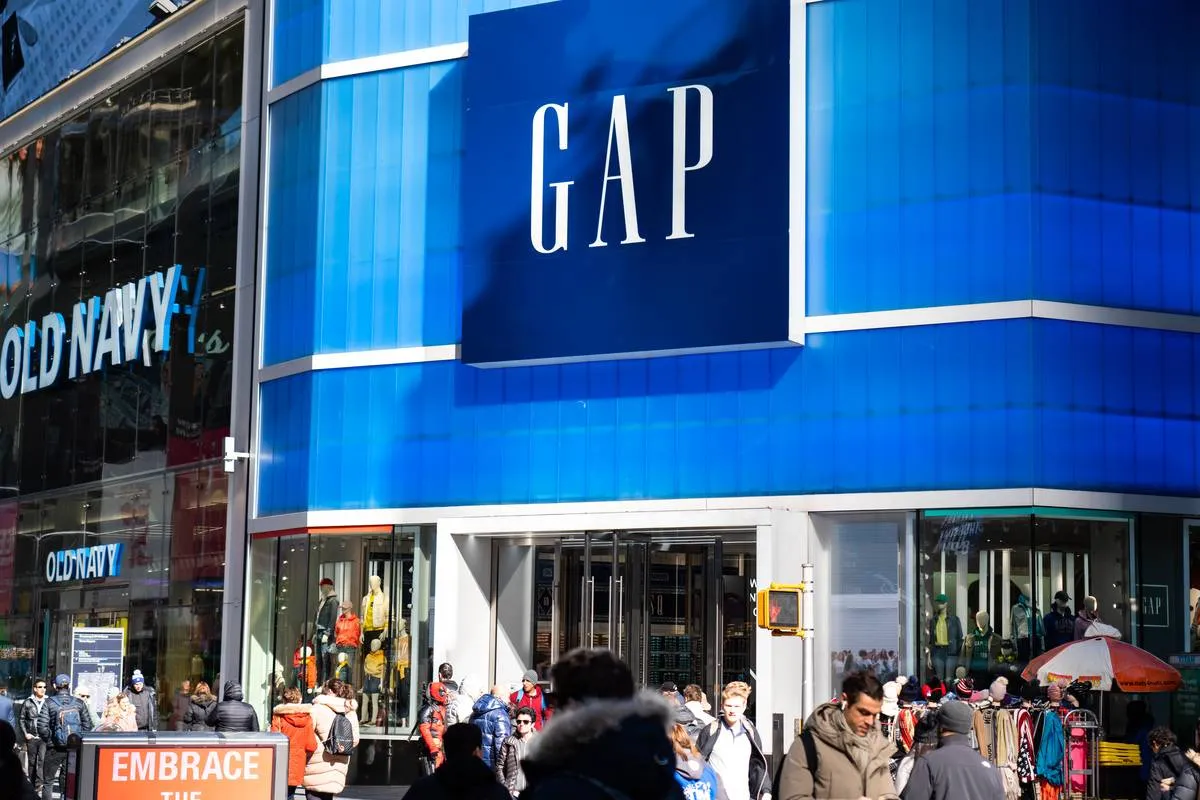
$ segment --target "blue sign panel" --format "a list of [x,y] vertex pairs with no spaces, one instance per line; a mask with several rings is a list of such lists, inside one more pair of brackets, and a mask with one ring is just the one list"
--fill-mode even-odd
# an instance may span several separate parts
[[103,713],[108,690],[112,688],[121,688],[122,683],[125,630],[119,627],[107,628],[72,628],[70,684],[74,690],[89,688],[91,697],[90,706],[97,721]]
[[465,250],[462,356],[466,363],[495,365],[784,345],[803,311],[795,291],[802,285],[802,258],[789,257],[789,185],[793,136],[788,124],[793,78],[803,85],[803,59],[791,76],[792,42],[789,0],[568,0],[472,17],[467,64],[463,218]]

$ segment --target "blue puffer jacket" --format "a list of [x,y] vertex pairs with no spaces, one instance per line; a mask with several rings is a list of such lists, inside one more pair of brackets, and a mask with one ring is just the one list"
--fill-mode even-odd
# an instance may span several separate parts
[[488,768],[494,768],[505,740],[513,733],[513,727],[506,704],[491,694],[485,694],[477,700],[473,707],[471,722],[482,731],[482,757]]

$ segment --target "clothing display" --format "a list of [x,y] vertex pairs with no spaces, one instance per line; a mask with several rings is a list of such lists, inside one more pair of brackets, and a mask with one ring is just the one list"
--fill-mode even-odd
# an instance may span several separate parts
[[361,603],[361,617],[363,629],[367,631],[381,631],[386,630],[389,617],[389,602],[386,594],[380,588],[381,583],[378,576],[370,576],[371,587],[363,597]]
[[361,620],[351,609],[342,613],[337,619],[335,625],[334,640],[337,647],[357,648],[363,637]]
[[965,653],[968,670],[972,675],[989,675],[994,672],[999,652],[999,637],[990,626],[986,628],[975,627],[967,636]]

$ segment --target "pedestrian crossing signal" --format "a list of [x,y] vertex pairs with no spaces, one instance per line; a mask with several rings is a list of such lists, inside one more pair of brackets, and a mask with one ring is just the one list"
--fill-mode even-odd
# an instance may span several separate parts
[[802,586],[781,586],[773,584],[770,588],[759,591],[757,599],[758,627],[770,630],[795,633],[801,630],[801,600]]

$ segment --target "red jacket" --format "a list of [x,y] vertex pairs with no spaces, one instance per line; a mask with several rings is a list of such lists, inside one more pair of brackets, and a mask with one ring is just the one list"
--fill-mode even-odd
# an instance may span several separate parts
[[317,741],[309,704],[280,704],[273,709],[270,731],[284,734],[289,740],[288,755],[287,786],[301,786],[303,782],[306,764],[311,754],[316,752],[319,745]]
[[339,646],[359,647],[362,637],[362,627],[360,618],[351,611],[339,616],[335,624],[335,644]]
[[446,727],[446,714],[448,695],[445,685],[439,682],[431,683],[428,689],[430,700],[421,713],[419,731],[427,749],[428,754],[433,758],[436,766],[440,766],[444,762],[443,744],[442,740]]
[[526,693],[522,688],[510,695],[510,704],[513,714],[521,708],[529,708],[535,713],[534,729],[540,731],[551,714],[550,709],[546,706],[545,693],[540,687],[535,687],[533,693]]

